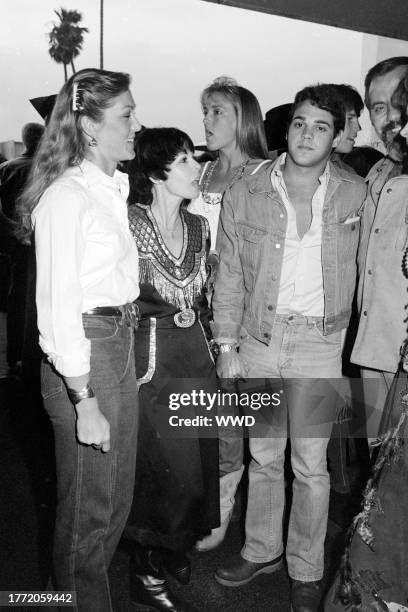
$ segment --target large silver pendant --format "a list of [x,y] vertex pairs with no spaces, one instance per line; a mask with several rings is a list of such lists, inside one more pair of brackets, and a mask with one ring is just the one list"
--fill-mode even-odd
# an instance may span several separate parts
[[174,316],[174,322],[177,327],[184,328],[189,328],[195,323],[196,319],[196,314],[194,310],[190,308],[186,308],[178,312]]

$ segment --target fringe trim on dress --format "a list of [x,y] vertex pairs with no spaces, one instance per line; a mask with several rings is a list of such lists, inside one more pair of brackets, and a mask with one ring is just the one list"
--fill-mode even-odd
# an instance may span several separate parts
[[[202,292],[207,279],[207,273],[204,258],[202,259],[199,270],[192,280],[186,279],[177,283],[177,279],[169,280],[164,277],[162,271],[156,268],[154,261],[144,258],[139,260],[139,277],[141,283],[149,283],[154,286],[163,299],[181,309],[192,307],[194,302]],[[183,286],[185,282],[191,281],[185,286]]]
[[[379,452],[373,468],[373,475],[368,481],[363,496],[362,509],[354,518],[346,536],[346,545],[339,571],[339,579],[335,594],[335,601],[339,602],[351,612],[360,612],[362,604],[362,593],[361,586],[355,578],[350,559],[351,545],[355,532],[370,549],[374,551],[375,536],[370,521],[370,515],[373,508],[379,509],[379,501],[377,496],[380,477],[384,467],[393,463],[398,463],[402,457],[403,434],[408,416],[408,386],[400,394],[401,414],[396,426],[387,430],[378,440]],[[388,606],[373,588],[372,594],[381,610],[388,611]]]

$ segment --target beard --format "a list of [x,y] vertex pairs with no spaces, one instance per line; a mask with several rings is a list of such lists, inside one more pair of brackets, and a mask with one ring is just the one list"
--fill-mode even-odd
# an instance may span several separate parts
[[402,160],[407,162],[408,158],[408,148],[406,139],[397,134],[393,139],[389,145],[387,145],[387,150],[390,154],[390,157],[394,157],[398,160]]
[[392,145],[399,135],[399,131],[392,131],[397,129],[400,130],[402,125],[398,122],[389,122],[382,128],[381,133],[381,139],[387,149]]
[[384,127],[381,132],[381,138],[386,148],[389,155],[397,161],[407,158],[408,154],[408,148],[407,144],[406,139],[400,136],[399,132],[392,131],[396,129],[396,128],[401,129],[401,122],[388,122]]

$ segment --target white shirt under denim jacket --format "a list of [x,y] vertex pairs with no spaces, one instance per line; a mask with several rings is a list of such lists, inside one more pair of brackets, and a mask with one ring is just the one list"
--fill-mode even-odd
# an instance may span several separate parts
[[[288,226],[288,213],[281,196],[271,183],[271,171],[279,167],[279,158],[270,166],[263,167],[255,176],[244,177],[224,194],[217,244],[220,254],[220,262],[213,301],[214,319],[213,331],[216,342],[239,343],[240,338],[248,334],[266,344],[270,343],[272,329],[277,309],[282,273],[283,256]],[[356,282],[356,255],[358,246],[360,221],[359,212],[365,197],[366,189],[363,179],[337,168],[329,162],[329,176],[322,211],[321,261],[324,293],[323,334],[327,335],[344,329],[348,325]]]
[[288,193],[282,172],[286,159],[286,153],[283,153],[277,161],[271,174],[272,188],[277,191],[285,207],[287,215],[287,228],[284,242],[281,275],[276,314],[284,314],[295,313],[310,316],[323,317],[324,309],[324,299],[321,244],[322,238],[322,212],[330,174],[328,163],[319,179],[319,184],[313,196],[311,204],[312,218],[308,231],[300,239],[298,235],[296,212]]
[[127,175],[116,170],[112,178],[86,159],[81,164],[67,170],[47,188],[32,214],[34,228],[37,266],[37,280],[36,297],[41,348],[46,353],[58,372],[64,376],[80,376],[90,371],[90,342],[85,336],[82,320],[82,313],[93,308],[103,306],[120,306],[134,301],[139,296],[138,265],[138,255],[135,242],[129,230],[126,201],[129,189]]

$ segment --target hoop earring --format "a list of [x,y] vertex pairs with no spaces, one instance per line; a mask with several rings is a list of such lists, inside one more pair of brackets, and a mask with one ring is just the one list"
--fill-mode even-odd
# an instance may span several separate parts
[[98,143],[97,144],[97,140],[82,128],[82,132],[89,138],[88,145],[90,147],[96,147]]

